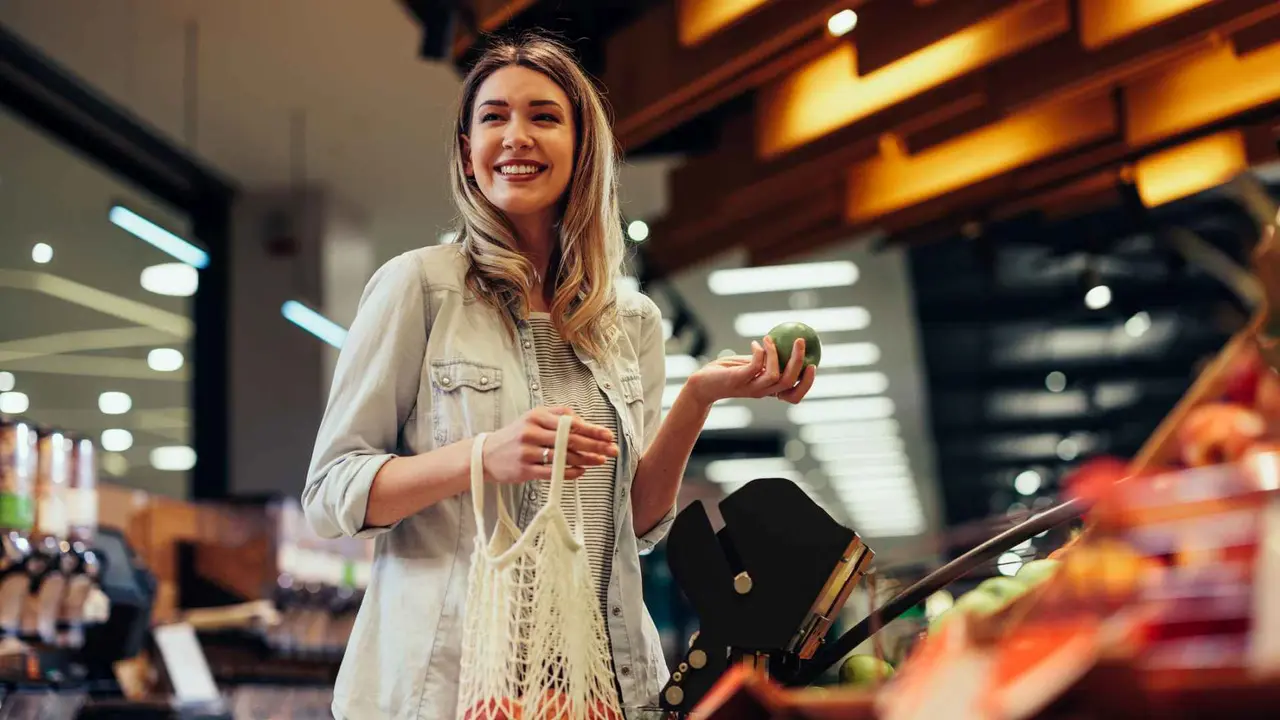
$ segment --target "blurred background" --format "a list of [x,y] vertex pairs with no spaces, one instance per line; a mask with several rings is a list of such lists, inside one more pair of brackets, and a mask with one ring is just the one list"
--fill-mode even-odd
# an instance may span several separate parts
[[[722,353],[738,353],[780,320],[806,321],[823,336],[822,373],[805,403],[733,402],[718,404],[696,448],[680,501],[710,504],[754,477],[788,477],[875,550],[879,600],[985,538],[1057,502],[1066,474],[1093,456],[1131,457],[1250,310],[1222,268],[1245,264],[1259,231],[1238,177],[1274,195],[1280,182],[1280,7],[1264,0],[385,0],[375,1],[9,0],[0,6],[0,406],[13,437],[59,438],[84,468],[64,480],[82,499],[68,522],[48,520],[39,501],[28,550],[52,566],[97,550],[105,567],[140,570],[96,579],[114,608],[137,605],[138,619],[110,614],[116,630],[90,678],[120,685],[119,657],[180,657],[129,628],[181,620],[196,629],[219,691],[267,686],[320,713],[369,569],[368,543],[320,543],[299,521],[296,506],[336,355],[365,283],[377,266],[407,249],[451,241],[446,156],[461,78],[491,35],[546,28],[568,41],[606,92],[625,159],[622,208],[631,251],[627,279],[659,302],[667,322],[668,404],[689,372]],[[646,558],[646,597],[673,660],[698,624],[668,574],[662,545]],[[1067,529],[1027,542],[958,585],[1012,571],[1062,544]],[[80,653],[97,636],[54,640],[24,619],[17,636]],[[876,600],[860,589],[844,618],[856,622]],[[42,476],[29,495],[56,497],[61,480]],[[919,610],[925,618],[950,604],[945,592]],[[69,527],[96,527],[71,548]]]

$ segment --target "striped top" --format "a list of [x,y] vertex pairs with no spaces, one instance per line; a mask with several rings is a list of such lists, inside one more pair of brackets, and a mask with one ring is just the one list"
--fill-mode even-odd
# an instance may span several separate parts
[[[533,312],[529,319],[534,341],[544,404],[551,407],[562,406],[571,408],[577,416],[590,423],[610,429],[617,436],[619,431],[616,411],[596,383],[589,369],[580,361],[571,345],[562,339],[547,313]],[[581,479],[564,484],[567,491],[577,490],[580,495],[567,492],[562,503],[566,516],[572,526],[576,519],[574,502],[578,496],[581,500],[585,542],[602,609],[606,603],[606,599],[615,534],[613,511],[616,458],[609,458],[607,464],[589,467]],[[537,508],[543,507],[547,499],[549,482],[538,482]]]

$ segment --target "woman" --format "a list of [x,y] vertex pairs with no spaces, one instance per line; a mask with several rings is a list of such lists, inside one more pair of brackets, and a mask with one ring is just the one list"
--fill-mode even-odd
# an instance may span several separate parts
[[671,523],[684,466],[714,401],[771,396],[797,403],[813,383],[813,370],[800,371],[804,348],[799,342],[786,369],[778,367],[776,347],[754,342],[752,355],[720,359],[693,374],[660,424],[664,379],[664,337],[658,308],[645,296],[616,287],[624,249],[616,187],[618,161],[602,98],[563,46],[533,37],[492,48],[479,61],[464,82],[452,159],[452,191],[461,216],[459,243],[413,250],[383,265],[369,282],[339,360],[302,500],[310,523],[321,536],[376,537],[374,570],[335,687],[333,710],[338,719],[454,717],[461,644],[460,628],[475,527],[469,494],[469,437],[489,431],[482,462],[488,487],[507,493],[521,523],[528,521],[543,499],[557,416],[574,415],[566,475],[581,488],[587,540],[624,707],[653,702],[668,676],[657,633],[643,602],[638,553],[655,545]]

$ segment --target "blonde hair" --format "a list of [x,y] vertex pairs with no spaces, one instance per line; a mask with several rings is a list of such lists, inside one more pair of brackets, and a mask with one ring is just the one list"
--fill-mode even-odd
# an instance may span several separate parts
[[451,153],[451,191],[460,214],[458,238],[468,262],[466,286],[488,305],[521,318],[528,313],[527,297],[533,289],[535,267],[519,250],[514,227],[500,210],[489,201],[466,173],[461,135],[469,134],[474,103],[481,84],[497,70],[516,65],[542,73],[564,90],[571,103],[575,132],[575,161],[571,179],[561,203],[557,225],[558,243],[546,281],[555,285],[549,313],[562,337],[596,360],[603,360],[616,338],[617,312],[615,278],[620,273],[625,251],[617,188],[618,153],[605,103],[596,88],[565,45],[538,35],[527,35],[517,40],[499,42],[485,52],[464,79],[455,137]]

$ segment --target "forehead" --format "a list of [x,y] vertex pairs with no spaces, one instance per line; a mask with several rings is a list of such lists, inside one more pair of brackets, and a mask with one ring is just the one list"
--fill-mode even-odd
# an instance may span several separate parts
[[511,105],[516,106],[539,100],[554,100],[567,109],[571,106],[567,95],[562,88],[547,76],[537,71],[521,66],[507,66],[496,71],[483,81],[477,92],[476,106],[488,100],[501,100]]

